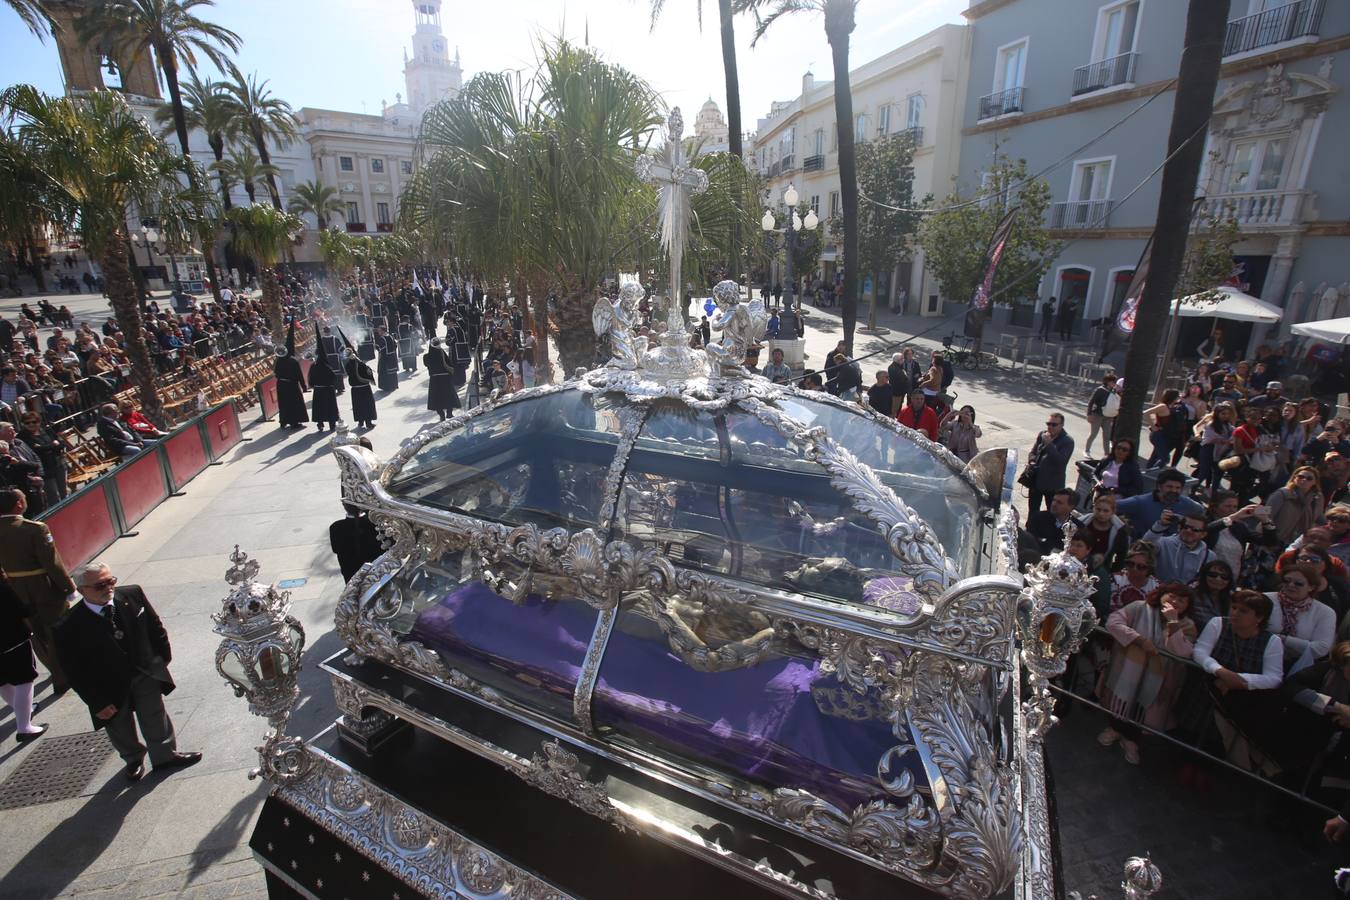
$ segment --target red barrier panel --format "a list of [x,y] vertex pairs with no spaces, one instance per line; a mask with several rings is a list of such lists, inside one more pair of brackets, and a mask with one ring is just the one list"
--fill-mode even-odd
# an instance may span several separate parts
[[179,489],[207,466],[209,461],[200,430],[195,421],[164,441],[174,488]]
[[212,460],[218,460],[242,439],[238,414],[232,403],[228,403],[207,414],[204,420]]
[[280,411],[276,393],[277,383],[275,376],[270,376],[257,384],[257,389],[259,393],[261,418],[268,421]]
[[122,511],[123,526],[128,529],[132,528],[160,503],[169,496],[170,490],[165,478],[158,448],[142,453],[133,460],[114,470],[113,477],[116,483]]
[[[99,479],[65,501],[57,508],[41,517],[50,529],[56,546],[68,570],[88,562],[120,536],[111,514],[107,497],[107,487],[104,479]],[[158,465],[152,452],[145,455]]]

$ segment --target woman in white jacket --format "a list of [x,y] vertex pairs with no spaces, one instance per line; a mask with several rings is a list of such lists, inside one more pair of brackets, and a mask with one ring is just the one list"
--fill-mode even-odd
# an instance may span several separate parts
[[1284,569],[1279,592],[1271,595],[1273,606],[1267,629],[1283,638],[1286,676],[1328,655],[1335,640],[1336,616],[1332,608],[1314,598],[1322,586],[1320,577],[1312,566],[1304,563],[1297,563]]

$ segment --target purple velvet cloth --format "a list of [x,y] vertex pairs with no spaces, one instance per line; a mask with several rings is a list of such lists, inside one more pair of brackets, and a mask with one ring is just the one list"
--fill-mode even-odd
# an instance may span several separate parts
[[[898,743],[886,720],[849,718],[821,712],[812,691],[830,692],[845,702],[859,697],[819,671],[818,664],[780,657],[749,668],[709,674],[692,669],[671,652],[665,640],[641,637],[652,629],[630,612],[623,612],[607,646],[592,704],[594,721],[652,751],[702,763],[765,786],[802,788],[847,809],[882,794],[875,771],[883,752]],[[523,606],[514,606],[479,583],[469,583],[420,614],[409,637],[436,649],[448,664],[484,680],[518,701],[570,719],[572,693],[594,624],[595,612],[582,604],[549,602],[532,595]],[[927,784],[917,766],[913,771],[919,785]]]

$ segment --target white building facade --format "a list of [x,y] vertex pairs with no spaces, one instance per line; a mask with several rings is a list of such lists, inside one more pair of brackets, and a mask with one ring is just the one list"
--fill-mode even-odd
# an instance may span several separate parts
[[[915,141],[913,196],[946,196],[959,170],[961,111],[965,102],[969,39],[967,26],[944,25],[851,71],[850,78],[855,120],[850,124],[859,143],[895,134],[909,134]],[[766,179],[769,207],[779,208],[790,184],[824,222],[841,213],[833,82],[817,83],[810,71],[803,77],[801,94],[792,101],[775,102],[767,118],[760,119],[746,160]],[[937,284],[924,267],[922,250],[915,244],[908,259],[899,259],[874,288],[878,304],[935,314],[939,309]],[[842,265],[842,233],[827,229],[817,277],[830,284]]]

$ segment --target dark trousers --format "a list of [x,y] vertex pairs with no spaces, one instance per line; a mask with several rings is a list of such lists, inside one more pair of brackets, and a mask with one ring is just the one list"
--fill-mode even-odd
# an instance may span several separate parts
[[1034,488],[1029,488],[1029,500],[1028,515],[1039,511],[1042,507],[1043,500],[1045,508],[1049,509],[1049,502],[1054,492],[1043,493]]
[[[173,726],[164,706],[161,682],[149,676],[140,674],[133,679],[130,693],[124,705],[119,707],[117,713],[105,723],[105,730],[111,743],[125,762],[132,764],[142,761],[148,752],[152,766],[158,766],[169,760],[176,751],[176,738]],[[145,744],[137,738],[137,724]]]

